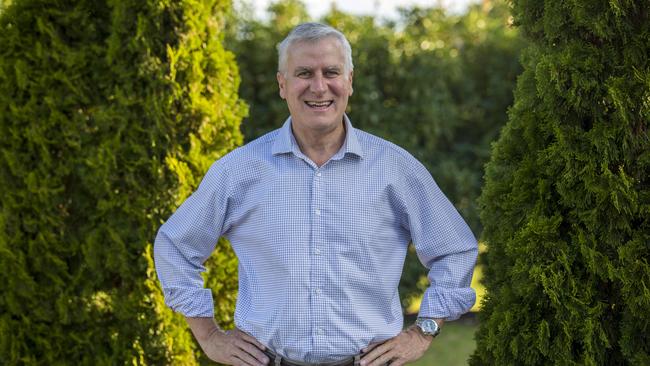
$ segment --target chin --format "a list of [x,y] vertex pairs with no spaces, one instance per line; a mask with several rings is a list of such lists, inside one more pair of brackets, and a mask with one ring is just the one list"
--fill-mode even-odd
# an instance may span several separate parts
[[318,116],[312,119],[314,127],[318,127],[324,129],[335,127],[339,124],[341,124],[343,120],[342,121],[342,116],[340,117],[322,116]]

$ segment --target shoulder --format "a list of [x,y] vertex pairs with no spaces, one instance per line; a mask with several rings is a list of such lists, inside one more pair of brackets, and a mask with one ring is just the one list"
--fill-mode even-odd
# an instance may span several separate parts
[[230,181],[232,185],[240,178],[258,173],[266,166],[268,166],[272,158],[272,146],[280,130],[274,130],[252,141],[229,152],[220,158],[214,161],[206,174],[206,178],[210,180],[214,179]]
[[393,170],[407,175],[416,174],[424,174],[429,175],[428,171],[424,165],[408,151],[396,144],[387,140],[367,132],[355,128],[355,133],[367,159],[372,163],[377,163],[385,165]]
[[212,167],[222,170],[227,170],[238,169],[250,165],[255,165],[262,161],[268,160],[272,156],[271,152],[271,148],[280,130],[274,130],[229,152],[214,162]]

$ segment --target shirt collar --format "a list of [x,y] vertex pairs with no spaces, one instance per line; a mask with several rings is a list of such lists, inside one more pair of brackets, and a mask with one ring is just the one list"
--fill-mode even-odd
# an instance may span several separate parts
[[274,155],[293,152],[292,151],[293,144],[292,140],[293,136],[291,130],[291,117],[287,118],[282,127],[281,127],[272,147],[272,154]]
[[[279,133],[274,142],[272,148],[272,154],[274,155],[293,152],[296,155],[302,155],[302,153],[298,154],[300,150],[291,129],[291,117],[289,117],[280,129]],[[363,150],[358,140],[355,129],[353,127],[347,115],[345,113],[343,117],[346,129],[346,135],[345,140],[341,148],[332,158],[335,160],[341,159],[345,154],[350,153],[362,158],[363,156]]]

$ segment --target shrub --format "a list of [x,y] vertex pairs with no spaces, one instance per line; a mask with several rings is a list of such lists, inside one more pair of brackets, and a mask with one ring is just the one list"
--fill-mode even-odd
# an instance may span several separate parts
[[476,351],[471,360],[472,365],[650,365],[650,249],[650,145],[647,129],[650,118],[650,22],[647,1],[544,1],[514,1],[514,19],[531,43],[524,56],[525,71],[519,80],[509,121],[493,149],[480,202],[484,234],[489,250],[483,260],[487,265],[484,275],[488,295],[483,307]]
[[[238,126],[247,110],[237,95],[239,79],[233,55],[222,48],[223,15],[230,7],[229,1],[96,1],[54,2],[39,0],[15,0],[0,15],[0,229],[0,364],[61,364],[72,361],[87,364],[196,364],[195,346],[182,318],[165,308],[151,259],[151,243],[161,222],[194,189],[211,162],[243,141]],[[221,314],[230,314],[234,306],[235,261],[228,250],[211,259],[225,266],[211,269],[211,283],[219,283],[216,306]],[[230,321],[227,315],[218,320],[226,324]]]

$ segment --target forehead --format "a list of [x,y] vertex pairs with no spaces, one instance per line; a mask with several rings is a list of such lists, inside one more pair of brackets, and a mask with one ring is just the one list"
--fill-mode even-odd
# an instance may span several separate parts
[[336,38],[328,37],[314,42],[302,41],[292,44],[287,51],[287,62],[289,68],[302,67],[314,67],[323,65],[330,66],[343,66],[345,58],[343,49],[340,43]]

